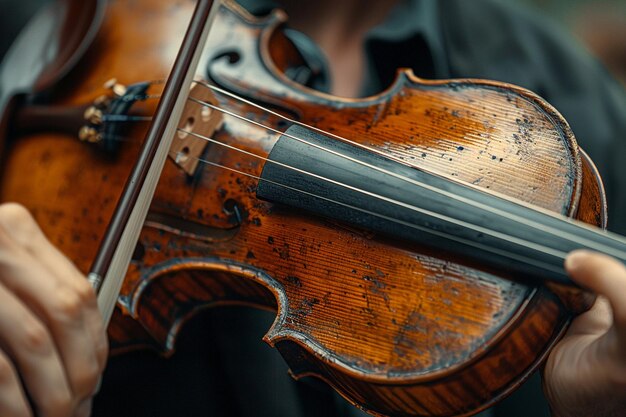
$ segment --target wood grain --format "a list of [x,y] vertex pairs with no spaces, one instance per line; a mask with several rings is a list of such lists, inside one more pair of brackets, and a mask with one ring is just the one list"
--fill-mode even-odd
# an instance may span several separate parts
[[[213,137],[246,153],[212,143],[206,146],[202,158],[233,170],[200,163],[193,176],[171,161],[167,163],[128,274],[109,333],[114,352],[149,345],[171,353],[178,332],[188,318],[204,308],[228,304],[245,304],[276,311],[277,318],[264,340],[279,349],[297,378],[312,375],[327,381],[347,399],[375,415],[422,416],[469,415],[487,407],[514,389],[539,366],[572,317],[566,305],[582,309],[589,302],[578,294],[534,286],[517,277],[452,258],[447,254],[397,241],[324,218],[259,201],[254,193],[258,180],[231,170],[257,176],[279,134],[225,114]],[[506,84],[472,80],[429,82],[417,79],[408,71],[400,72],[395,83],[379,95],[359,100],[340,99],[311,91],[286,79],[280,71],[299,58],[277,31],[286,17],[280,12],[258,21],[230,3],[219,16],[199,72],[221,85],[285,115],[365,145],[415,167],[431,171],[603,226],[606,213],[602,186],[589,161],[582,156],[567,124],[552,107],[530,92]],[[137,151],[137,142],[125,143],[117,160],[107,159],[72,138],[52,134],[22,137],[14,142],[0,182],[1,201],[19,201],[30,208],[51,239],[86,273]],[[58,98],[58,104],[81,104],[100,94],[101,83],[114,76],[126,84],[166,76],[193,6],[192,2],[139,0],[132,2],[112,1],[96,46],[76,70],[71,84]],[[214,94],[221,107],[283,132],[289,122],[220,94]],[[130,137],[141,137],[141,127],[127,131]],[[150,115],[151,103],[137,110]]]

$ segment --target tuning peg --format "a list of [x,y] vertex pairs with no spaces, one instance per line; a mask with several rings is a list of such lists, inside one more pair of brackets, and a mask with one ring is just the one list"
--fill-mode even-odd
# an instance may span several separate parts
[[104,88],[109,89],[111,90],[116,97],[121,97],[125,95],[127,91],[127,87],[120,83],[118,83],[116,78],[113,78],[104,83]]
[[97,125],[101,125],[102,123],[103,114],[102,111],[94,106],[90,106],[85,110],[84,115],[85,120],[86,120],[92,124]]
[[110,104],[111,100],[107,95],[101,95],[94,100],[93,104],[98,108],[106,108]]
[[102,136],[95,128],[88,126],[84,126],[80,128],[78,136],[81,141],[92,143],[96,143],[102,140]]

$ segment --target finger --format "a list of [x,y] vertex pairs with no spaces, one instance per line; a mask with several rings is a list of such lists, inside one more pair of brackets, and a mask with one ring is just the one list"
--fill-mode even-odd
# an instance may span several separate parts
[[574,281],[598,294],[605,296],[609,301],[613,314],[614,323],[619,327],[626,328],[626,267],[620,262],[615,259],[605,255],[588,251],[580,250],[572,252],[566,259],[565,264],[566,270]]
[[19,379],[12,363],[4,353],[0,350],[0,416],[13,417],[32,417],[32,413],[28,404]]
[[92,337],[100,370],[104,369],[108,353],[108,342],[101,315],[97,305],[97,300],[94,292],[84,276],[67,257],[62,254],[56,247],[49,242],[28,211],[20,205],[12,203],[0,204],[0,225],[17,243],[38,260],[62,282],[72,287],[84,302],[85,307],[84,311],[86,328]]
[[104,369],[108,355],[108,342],[101,314],[98,308],[97,299],[93,289],[86,279],[64,255],[48,242],[44,235],[38,230],[27,249],[32,254],[37,254],[38,259],[48,271],[53,271],[59,282],[72,288],[78,303],[80,303],[84,328],[91,338],[96,360],[100,371]]
[[[21,280],[13,280],[6,285],[27,297],[39,294],[35,302],[43,310],[42,317],[49,325],[59,349],[73,392],[81,398],[91,394],[99,374],[103,370],[107,355],[107,340],[94,292],[86,280],[68,259],[49,243],[26,209],[16,204],[5,204],[0,207],[0,227],[16,242],[18,247],[25,249],[48,275],[44,281],[44,275],[29,274],[26,270],[22,273],[13,272],[6,274],[15,277],[20,276]],[[46,294],[33,291],[32,285],[53,286],[57,289]]]
[[42,266],[34,261],[29,264],[22,259],[17,259],[12,262],[4,262],[0,264],[0,274],[4,277],[11,277],[3,280],[7,288],[21,299],[46,324],[46,328],[50,330],[52,341],[60,353],[64,369],[73,392],[78,398],[83,398],[91,394],[94,388],[101,369],[99,365],[93,340],[86,328],[85,320],[83,315],[84,305],[80,295],[76,293],[73,289],[61,284]]
[[19,371],[26,388],[38,411],[38,416],[45,417],[67,417],[73,408],[72,397],[60,357],[55,347],[51,336],[41,321],[33,314],[9,291],[4,286],[0,285],[0,344],[8,354]]
[[50,270],[55,273],[60,281],[80,290],[84,289],[84,283],[86,279],[78,270],[70,260],[66,257],[53,245],[48,240],[26,208],[18,204],[12,203],[0,204],[0,226],[17,245],[19,247],[24,249],[45,266],[50,267]]

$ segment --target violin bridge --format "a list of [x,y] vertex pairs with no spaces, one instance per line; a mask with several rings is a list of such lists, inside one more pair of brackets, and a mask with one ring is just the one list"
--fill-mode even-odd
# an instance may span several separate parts
[[[174,163],[191,176],[195,173],[199,162],[209,142],[201,139],[197,136],[212,138],[215,131],[221,126],[222,120],[222,113],[202,105],[195,101],[188,100],[183,111],[174,140],[170,149],[170,157]],[[198,83],[194,83],[188,95],[199,101],[217,106],[218,104],[210,89],[207,88]],[[193,131],[193,135],[189,133]]]

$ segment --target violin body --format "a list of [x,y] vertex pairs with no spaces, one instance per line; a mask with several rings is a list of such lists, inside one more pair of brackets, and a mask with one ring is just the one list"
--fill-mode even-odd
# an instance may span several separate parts
[[[172,159],[167,161],[109,328],[112,352],[150,346],[169,354],[175,347],[176,335],[187,319],[204,308],[230,304],[251,305],[276,312],[276,321],[263,339],[281,352],[295,377],[314,376],[325,380],[350,402],[375,415],[414,416],[470,415],[493,404],[521,384],[538,367],[561,336],[574,313],[588,307],[590,300],[583,294],[554,285],[539,285],[463,258],[320,215],[259,199],[256,193],[266,162],[281,134],[224,113],[210,137],[233,148],[207,142],[201,148],[201,160],[190,173]],[[601,181],[591,161],[580,151],[566,122],[553,108],[531,92],[504,83],[470,80],[426,82],[403,70],[385,92],[363,99],[341,99],[302,87],[283,74],[302,59],[280,30],[286,18],[280,11],[258,20],[228,1],[215,21],[198,74],[218,86],[296,120],[372,148],[420,170],[431,171],[602,227],[606,225],[606,203]],[[138,150],[139,142],[125,142],[113,158],[65,134],[46,133],[14,136],[6,148],[0,188],[1,201],[19,201],[31,210],[52,242],[87,273]],[[112,0],[95,44],[54,99],[57,105],[76,105],[92,100],[109,77],[128,83],[166,77],[194,3],[145,0],[132,3]],[[220,107],[282,132],[286,129],[285,119],[218,92],[212,98]],[[180,123],[193,131],[209,121],[190,116]],[[133,110],[149,116],[155,103],[143,103]],[[128,136],[141,137],[144,126],[129,127]]]

